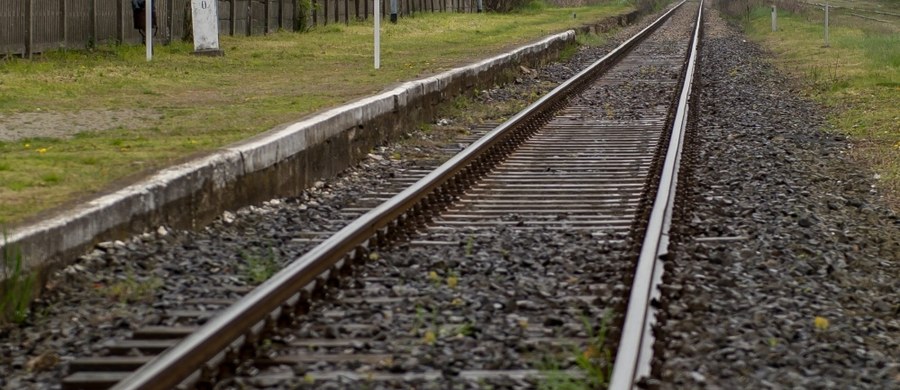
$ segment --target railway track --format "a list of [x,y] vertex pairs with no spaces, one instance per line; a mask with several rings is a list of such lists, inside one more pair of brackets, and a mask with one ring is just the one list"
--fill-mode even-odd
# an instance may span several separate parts
[[607,381],[577,368],[586,362],[604,374],[611,366],[612,349],[617,348],[612,388],[629,388],[649,371],[651,300],[662,269],[657,260],[664,252],[689,99],[699,24],[698,3],[682,3],[614,51],[478,140],[435,170],[409,170],[395,182],[412,187],[378,193],[343,211],[348,218],[359,216],[333,235],[311,232],[307,240],[321,243],[257,288],[233,290],[234,299],[193,299],[189,310],[166,312],[168,326],[145,328],[106,349],[110,355],[72,361],[63,388],[167,389],[182,386],[320,388],[376,384],[391,387],[441,387],[448,382],[472,386],[527,387],[542,381]]

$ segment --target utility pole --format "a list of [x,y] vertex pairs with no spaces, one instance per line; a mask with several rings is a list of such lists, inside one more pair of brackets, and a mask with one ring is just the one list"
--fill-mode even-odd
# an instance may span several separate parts
[[379,70],[380,66],[380,30],[381,12],[380,1],[376,0],[374,2],[374,57],[374,68]]

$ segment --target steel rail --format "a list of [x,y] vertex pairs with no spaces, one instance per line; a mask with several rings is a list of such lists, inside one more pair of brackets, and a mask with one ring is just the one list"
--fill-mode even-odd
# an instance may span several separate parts
[[683,84],[662,169],[656,197],[652,208],[634,277],[624,322],[609,387],[612,390],[636,389],[636,383],[643,377],[650,376],[654,337],[652,333],[652,325],[655,320],[655,309],[651,305],[651,299],[658,299],[663,270],[663,257],[668,253],[669,233],[676,194],[676,187],[687,125],[690,113],[689,109],[698,53],[698,47],[702,30],[703,1],[701,0],[685,69]]
[[686,1],[682,1],[634,36],[493,130],[408,188],[360,217],[283,269],[179,343],[167,350],[115,385],[112,389],[169,389],[174,388],[203,368],[208,361],[220,357],[229,347],[242,343],[252,328],[265,324],[268,316],[301,292],[306,286],[331,269],[346,256],[442,187],[451,184],[453,178],[494,148],[502,146],[507,137],[551,110],[584,84],[607,69],[639,42],[654,30]]

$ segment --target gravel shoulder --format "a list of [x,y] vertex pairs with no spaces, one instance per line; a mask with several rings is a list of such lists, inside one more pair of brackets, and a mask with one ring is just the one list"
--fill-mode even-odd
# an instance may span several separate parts
[[656,384],[663,388],[860,388],[883,389],[900,387],[900,222],[880,201],[870,172],[850,162],[847,139],[825,132],[825,110],[789,91],[789,80],[764,59],[763,52],[712,12],[707,17],[706,39],[703,49],[701,110],[685,200],[694,203],[682,212],[683,223],[675,232],[674,258],[668,263],[664,296],[665,320],[658,330],[662,353],[656,355]]

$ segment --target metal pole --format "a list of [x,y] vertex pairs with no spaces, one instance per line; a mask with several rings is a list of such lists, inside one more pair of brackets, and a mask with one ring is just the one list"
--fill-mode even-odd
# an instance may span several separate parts
[[374,68],[379,70],[380,66],[380,23],[381,19],[380,8],[380,1],[376,0],[374,3],[375,10],[374,29]]
[[776,5],[773,4],[772,7],[771,21],[772,27],[772,32],[776,32],[777,30],[777,10]]
[[825,22],[824,26],[825,40],[825,47],[829,47],[829,5],[826,1],[825,6]]
[[392,23],[396,24],[398,19],[398,0],[390,0],[390,19],[391,23]]
[[152,22],[153,8],[153,0],[146,0],[145,7],[145,35],[146,57],[148,62],[152,60],[152,44],[153,26]]

